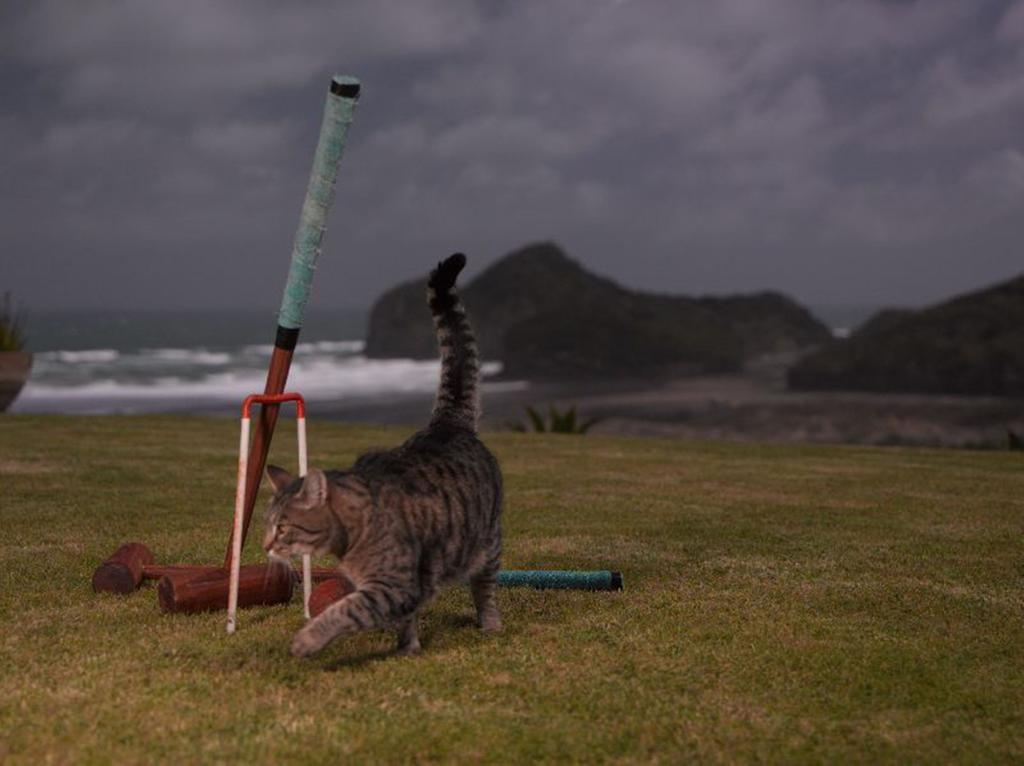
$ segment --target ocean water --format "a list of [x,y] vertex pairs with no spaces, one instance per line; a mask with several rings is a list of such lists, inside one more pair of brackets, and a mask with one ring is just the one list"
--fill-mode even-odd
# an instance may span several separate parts
[[[35,354],[31,378],[11,408],[11,412],[87,414],[184,412],[234,414],[246,395],[263,390],[276,324],[275,311],[78,311],[29,314],[25,319],[29,350]],[[439,363],[435,360],[370,360],[363,354],[366,310],[312,311],[307,314],[286,387],[303,392],[316,412],[314,402],[350,413],[362,412],[364,405],[398,403],[415,397],[426,402],[438,383]],[[840,337],[872,312],[868,307],[819,313]],[[483,363],[484,392],[527,389],[525,381],[493,380],[501,371],[500,360]]]
[[[276,322],[272,312],[65,312],[33,316],[28,324],[29,350],[35,354],[31,377],[10,411],[26,413],[70,413],[85,414],[186,412],[235,413],[246,395],[263,390]],[[378,402],[433,391],[437,385],[440,362],[402,359],[370,360],[363,355],[364,312],[334,312],[308,315],[293,360],[287,388],[299,391],[308,398],[338,402],[365,400]],[[482,365],[485,379],[500,372],[501,364],[493,360]]]

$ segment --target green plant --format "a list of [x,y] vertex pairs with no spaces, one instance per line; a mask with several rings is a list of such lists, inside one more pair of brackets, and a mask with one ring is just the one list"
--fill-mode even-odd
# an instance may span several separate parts
[[[576,406],[571,406],[563,412],[559,412],[553,405],[549,407],[549,417],[547,421],[536,409],[527,405],[525,409],[533,431],[540,433],[586,434],[593,425],[599,422],[600,418],[590,418],[584,421],[577,418]],[[526,432],[530,428],[520,423],[511,424],[512,430]]]
[[12,307],[9,292],[4,294],[3,306],[0,310],[0,351],[19,351],[24,347],[25,343],[21,317]]

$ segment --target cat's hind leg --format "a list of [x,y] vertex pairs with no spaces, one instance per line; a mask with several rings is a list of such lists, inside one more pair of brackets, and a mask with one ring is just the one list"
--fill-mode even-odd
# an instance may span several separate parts
[[489,632],[499,632],[502,628],[502,624],[496,601],[497,575],[501,564],[496,560],[492,560],[478,573],[470,579],[470,585],[477,616],[477,624],[483,630]]

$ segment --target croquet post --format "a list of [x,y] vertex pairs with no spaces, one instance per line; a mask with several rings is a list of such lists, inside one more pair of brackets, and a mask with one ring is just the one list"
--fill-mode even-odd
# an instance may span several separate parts
[[[312,169],[294,241],[290,268],[279,314],[277,332],[264,392],[270,396],[284,391],[290,367],[324,234],[328,214],[333,198],[338,169],[360,91],[360,83],[356,78],[335,75],[332,80],[326,101]],[[278,404],[268,404],[261,409],[249,452],[240,538],[244,545],[278,414]],[[226,569],[230,568],[234,549],[233,540],[229,540],[224,565]]]

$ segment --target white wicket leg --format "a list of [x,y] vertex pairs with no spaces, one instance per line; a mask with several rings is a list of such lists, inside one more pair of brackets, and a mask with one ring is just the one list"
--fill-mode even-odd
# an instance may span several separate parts
[[304,610],[304,617],[309,620],[311,616],[309,604],[312,591],[312,575],[311,556],[307,554],[302,555],[303,577],[303,588]]
[[229,592],[227,630],[229,634],[234,633],[237,625],[236,618],[237,612],[243,525],[249,444],[250,419],[244,416],[241,421],[241,428],[238,469],[238,479],[236,491],[234,523],[232,539],[232,552],[229,585]]
[[[300,476],[305,476],[308,471],[308,465],[305,417],[297,417],[298,459]],[[303,554],[302,559],[304,617],[310,619],[309,603],[312,591],[311,558],[310,554]]]

